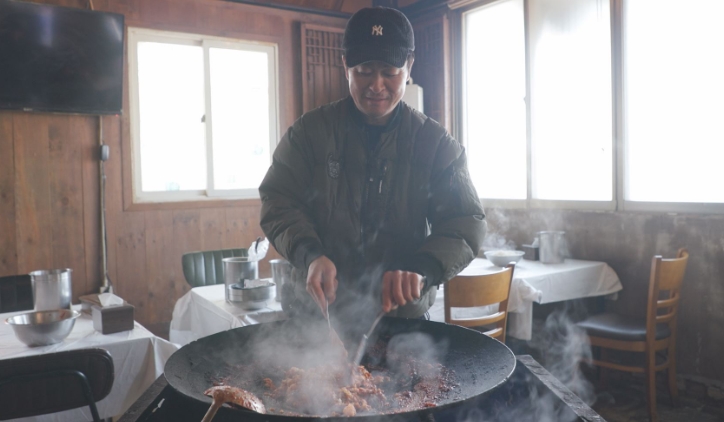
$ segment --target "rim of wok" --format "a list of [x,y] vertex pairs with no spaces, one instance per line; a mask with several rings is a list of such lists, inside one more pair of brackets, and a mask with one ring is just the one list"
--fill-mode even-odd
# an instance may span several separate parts
[[[351,417],[337,416],[295,415],[270,413],[260,414],[244,409],[225,406],[222,410],[236,412],[240,417],[273,421],[291,418],[297,421],[307,420],[334,419],[361,421],[388,416],[402,418],[430,413],[464,404],[488,394],[504,383],[513,373],[516,363],[515,356],[506,345],[478,331],[455,325],[431,321],[390,317],[383,317],[368,344],[373,345],[379,335],[393,335],[419,332],[431,335],[437,344],[448,342],[448,349],[442,360],[442,364],[455,372],[454,381],[459,386],[450,396],[436,402],[436,406],[392,413],[362,413]],[[277,337],[281,340],[289,333],[284,330],[291,320],[285,320],[240,327],[211,335],[185,345],[173,354],[165,364],[164,372],[169,385],[186,399],[209,407],[213,400],[202,392],[212,386],[209,373],[223,367],[252,364],[256,361],[246,356],[257,337],[273,341]],[[233,346],[235,353],[230,361],[229,346]],[[218,352],[225,355],[223,363],[219,361]],[[263,401],[262,395],[255,392]]]

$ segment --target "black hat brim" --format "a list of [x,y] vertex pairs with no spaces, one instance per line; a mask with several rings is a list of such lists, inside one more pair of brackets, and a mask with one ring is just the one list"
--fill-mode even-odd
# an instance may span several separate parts
[[364,47],[349,49],[345,54],[345,60],[347,67],[353,67],[366,62],[375,61],[381,61],[397,68],[402,68],[406,63],[410,50],[404,47],[393,47],[381,49],[374,46],[369,45]]

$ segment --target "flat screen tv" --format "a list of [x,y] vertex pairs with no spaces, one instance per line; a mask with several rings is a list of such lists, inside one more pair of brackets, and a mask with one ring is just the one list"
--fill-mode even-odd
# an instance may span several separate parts
[[0,108],[33,111],[90,114],[119,114],[122,108],[124,16],[119,14],[9,0],[0,0]]

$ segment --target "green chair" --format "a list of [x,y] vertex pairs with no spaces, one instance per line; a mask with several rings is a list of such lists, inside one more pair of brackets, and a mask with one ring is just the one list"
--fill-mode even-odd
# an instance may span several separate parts
[[223,258],[234,257],[244,257],[248,256],[248,252],[246,248],[240,248],[236,249],[227,249],[207,251],[202,251],[186,253],[182,257],[182,264],[184,276],[187,282],[193,287],[220,284],[224,283]]

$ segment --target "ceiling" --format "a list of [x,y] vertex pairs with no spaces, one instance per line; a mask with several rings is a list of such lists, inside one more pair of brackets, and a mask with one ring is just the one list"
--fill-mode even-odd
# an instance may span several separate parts
[[314,13],[315,12],[342,17],[350,15],[362,8],[377,6],[393,7],[403,10],[412,6],[418,7],[445,3],[445,0],[229,0],[234,2],[247,3],[289,9]]

